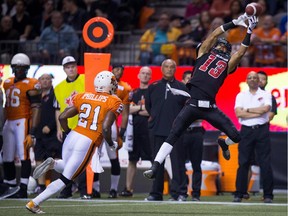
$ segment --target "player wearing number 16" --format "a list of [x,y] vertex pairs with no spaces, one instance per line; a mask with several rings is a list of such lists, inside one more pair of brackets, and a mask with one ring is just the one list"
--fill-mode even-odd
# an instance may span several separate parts
[[[41,164],[35,168],[33,176],[37,178],[46,172],[50,169],[54,169],[61,174],[60,178],[52,182],[44,191],[31,201],[27,203],[26,208],[33,213],[43,213],[39,206],[44,201],[63,189],[68,184],[83,172],[89,163],[95,148],[99,146],[104,138],[110,147],[115,151],[117,147],[117,143],[112,141],[111,134],[111,126],[123,109],[123,105],[121,100],[117,96],[113,95],[116,90],[118,85],[115,76],[110,71],[99,72],[94,80],[94,85],[96,93],[90,93],[88,92],[76,94],[72,100],[72,105],[66,108],[63,113],[60,114],[59,119],[61,126],[66,134],[68,134],[63,144],[62,156],[62,160],[56,160],[49,158]],[[68,126],[68,118],[78,115],[78,124],[72,131]]]
[[[6,98],[5,109],[4,111],[6,120],[3,129],[3,157],[4,179],[4,184],[0,186],[0,199],[8,197],[11,198],[27,198],[27,187],[28,181],[31,171],[31,162],[29,157],[30,147],[33,147],[35,143],[35,134],[37,125],[40,119],[41,96],[40,85],[36,79],[32,78],[27,78],[27,74],[30,67],[30,59],[25,53],[19,53],[14,55],[11,61],[11,66],[14,77],[11,77],[5,80],[3,86],[5,90]],[[21,161],[20,191],[17,185],[16,176],[16,169],[14,163],[15,156],[18,156]]]
[[[194,74],[187,86],[190,90],[191,97],[176,118],[173,126],[168,137],[161,147],[156,156],[151,168],[144,172],[144,176],[150,179],[153,179],[159,166],[171,151],[176,141],[180,136],[188,127],[191,123],[198,119],[202,119],[205,120],[218,129],[222,131],[228,136],[226,140],[222,139],[218,139],[218,143],[222,149],[224,158],[229,161],[230,157],[230,152],[228,146],[240,141],[240,135],[230,119],[221,111],[217,107],[215,99],[217,93],[227,76],[235,71],[241,59],[249,47],[252,31],[257,25],[258,18],[254,16],[248,17],[245,13],[230,22],[222,25],[215,29],[197,49],[197,57],[194,68]],[[223,33],[228,30],[237,26],[240,25],[247,27],[247,33],[238,51],[231,55],[231,44],[223,38],[217,38]],[[244,21],[248,20],[248,28]]]

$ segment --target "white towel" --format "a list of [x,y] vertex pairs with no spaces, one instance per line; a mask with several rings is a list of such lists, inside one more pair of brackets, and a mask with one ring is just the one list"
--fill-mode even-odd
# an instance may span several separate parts
[[100,173],[104,172],[104,170],[102,166],[101,167],[100,158],[100,154],[98,152],[98,148],[97,146],[92,157],[91,166],[92,164],[92,171],[95,173]]
[[182,90],[174,88],[171,87],[169,83],[167,83],[167,86],[169,90],[170,90],[173,95],[181,95],[187,97],[191,98],[189,97],[191,97],[190,94]]
[[126,130],[126,134],[125,141],[123,144],[124,148],[128,151],[130,152],[133,151],[133,116],[131,113],[128,118],[128,122]]

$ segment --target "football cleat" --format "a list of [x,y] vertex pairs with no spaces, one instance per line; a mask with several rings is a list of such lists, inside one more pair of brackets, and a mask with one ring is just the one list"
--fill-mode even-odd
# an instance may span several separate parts
[[152,180],[155,179],[156,173],[158,169],[158,168],[160,165],[160,163],[156,161],[154,161],[150,169],[147,170],[143,173],[144,177],[145,177]]
[[230,160],[230,153],[229,146],[226,144],[224,139],[220,138],[218,139],[218,143],[222,150],[222,154],[223,156],[226,160]]
[[111,189],[109,193],[108,199],[109,198],[117,198],[117,191],[113,189]]
[[20,190],[20,186],[17,186],[13,187],[9,186],[6,184],[1,184],[0,188],[1,186],[0,192],[1,192],[0,196],[0,200],[3,199],[4,199],[11,196],[15,194]]
[[45,212],[40,209],[40,207],[34,204],[33,201],[29,201],[26,205],[26,209],[35,214],[44,214]]
[[54,163],[54,159],[50,157],[48,158],[42,163],[38,166],[36,167],[33,173],[33,178],[36,179],[37,179],[49,170],[53,168]]
[[150,169],[145,171],[144,170],[143,176],[151,180],[155,179],[155,175],[152,169]]

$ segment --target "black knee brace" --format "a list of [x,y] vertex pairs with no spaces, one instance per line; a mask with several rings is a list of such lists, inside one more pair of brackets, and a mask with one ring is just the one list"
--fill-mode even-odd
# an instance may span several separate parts
[[117,159],[110,159],[111,165],[111,174],[114,175],[120,175],[120,165],[118,157]]

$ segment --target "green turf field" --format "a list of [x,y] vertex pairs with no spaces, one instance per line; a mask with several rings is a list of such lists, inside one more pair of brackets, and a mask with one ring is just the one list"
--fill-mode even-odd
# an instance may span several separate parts
[[[100,199],[84,200],[79,199],[79,194],[76,193],[72,199],[61,200],[59,199],[52,199],[42,203],[41,208],[47,213],[44,215],[57,215],[86,216],[90,215],[97,216],[136,216],[140,215],[147,216],[171,216],[198,215],[203,216],[208,215],[235,216],[239,215],[244,216],[287,216],[287,194],[276,194],[274,200],[273,204],[264,204],[261,200],[261,195],[252,196],[249,200],[246,200],[241,203],[235,203],[231,202],[233,197],[230,193],[218,196],[202,197],[200,202],[194,202],[190,201],[184,202],[166,201],[169,197],[165,196],[163,202],[151,202],[143,201],[147,194],[135,194],[133,198],[126,198],[108,199],[106,194],[101,194],[103,198]],[[25,205],[28,200],[6,199],[0,201],[0,216],[15,216],[34,215],[25,209]]]

